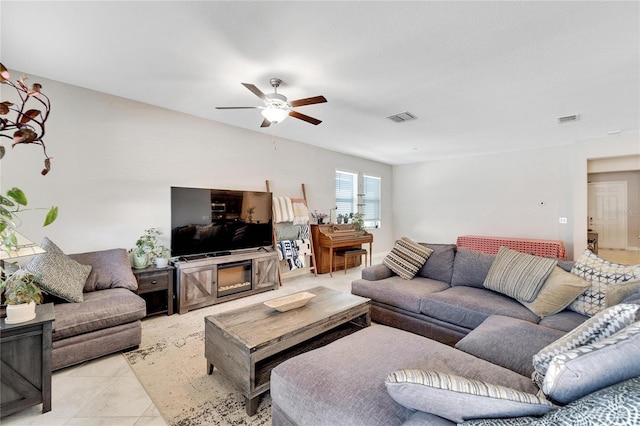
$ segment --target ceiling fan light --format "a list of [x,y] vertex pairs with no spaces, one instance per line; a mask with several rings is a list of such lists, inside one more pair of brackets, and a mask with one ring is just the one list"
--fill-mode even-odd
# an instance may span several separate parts
[[273,107],[269,107],[262,110],[261,112],[264,117],[272,123],[279,123],[283,121],[289,114],[289,110]]

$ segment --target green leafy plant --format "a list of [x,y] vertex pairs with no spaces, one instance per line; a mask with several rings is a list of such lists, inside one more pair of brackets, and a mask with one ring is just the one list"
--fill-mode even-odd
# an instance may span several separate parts
[[43,300],[43,296],[40,288],[38,284],[39,278],[30,272],[23,269],[19,269],[6,278],[0,281],[0,293],[4,294],[6,304],[14,305],[33,302],[39,305]]
[[159,236],[163,233],[155,228],[150,228],[145,230],[143,235],[136,240],[136,248],[132,249],[134,253],[139,255],[146,254],[149,256],[149,260],[152,261],[156,258],[168,258],[170,255],[170,249],[160,243]]
[[355,224],[358,231],[358,234],[363,235],[365,230],[364,219],[364,215],[361,213],[352,213],[350,214],[353,225],[354,224]]
[[[9,254],[19,249],[16,233],[16,229],[21,223],[19,214],[28,204],[27,198],[23,191],[15,187],[7,191],[6,196],[0,194],[0,236],[2,249]],[[39,278],[24,269],[19,268],[14,272],[9,274],[3,265],[0,269],[0,293],[4,298],[6,304],[16,304],[34,302],[38,304],[42,302],[42,293],[37,283]],[[46,216],[43,226],[48,226],[56,220],[58,213],[58,207],[51,207]]]
[[[6,192],[6,196],[0,195],[0,236],[3,248],[8,252],[15,251],[17,248],[16,228],[20,226],[21,222],[18,213],[27,210],[28,202],[26,195],[21,189],[15,187]],[[48,210],[43,226],[47,226],[54,222],[58,215],[58,207],[54,206]]]

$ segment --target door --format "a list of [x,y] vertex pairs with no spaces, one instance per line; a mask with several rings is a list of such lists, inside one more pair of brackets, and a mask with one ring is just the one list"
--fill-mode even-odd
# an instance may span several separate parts
[[599,182],[597,183],[589,183],[588,204],[589,228],[598,233],[598,244],[600,248],[626,249],[627,245],[627,182]]

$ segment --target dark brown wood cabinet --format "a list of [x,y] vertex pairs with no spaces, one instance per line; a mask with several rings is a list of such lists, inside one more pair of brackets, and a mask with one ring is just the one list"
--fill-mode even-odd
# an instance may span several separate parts
[[43,413],[51,410],[51,368],[52,346],[52,324],[54,320],[54,312],[53,303],[36,306],[36,319],[16,324],[5,324],[5,318],[0,319],[0,355],[1,363],[0,370],[1,374],[0,383],[0,415],[3,417],[41,403]]
[[138,282],[138,289],[137,294],[141,296],[145,300],[147,307],[147,316],[166,313],[171,316],[174,312],[174,293],[173,274],[174,268],[171,266],[160,268],[153,266],[142,269],[133,269],[134,274]]

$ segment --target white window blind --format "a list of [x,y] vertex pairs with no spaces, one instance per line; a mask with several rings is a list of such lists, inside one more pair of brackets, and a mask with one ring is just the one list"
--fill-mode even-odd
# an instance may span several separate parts
[[336,170],[336,215],[347,215],[358,212],[364,214],[365,227],[379,227],[381,218],[381,178],[378,177]]
[[371,176],[363,175],[363,179],[362,212],[364,216],[365,226],[370,227],[379,227],[380,221],[380,214],[381,210],[380,206],[381,192],[381,178]]
[[336,205],[337,209],[336,214],[347,214],[357,211],[357,174],[341,171],[336,171],[335,187],[336,199]]

